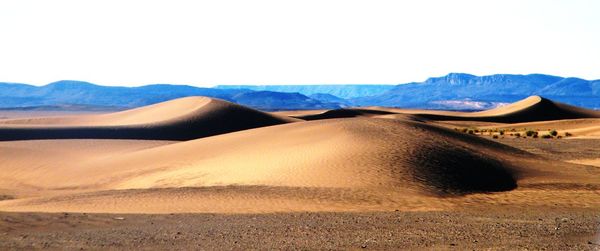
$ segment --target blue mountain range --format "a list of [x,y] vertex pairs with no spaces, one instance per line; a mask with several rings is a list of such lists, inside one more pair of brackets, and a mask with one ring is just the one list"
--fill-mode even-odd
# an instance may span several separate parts
[[103,86],[81,81],[59,81],[43,86],[13,83],[0,83],[0,108],[53,107],[68,106],[79,107],[84,106],[113,107],[122,109],[142,106],[185,96],[207,96],[221,99],[264,110],[309,109],[332,109],[350,106],[380,106],[435,109],[470,110],[488,109],[503,103],[510,103],[532,95],[538,95],[569,104],[595,109],[600,109],[600,80],[586,80],[578,78],[568,78],[539,74],[522,75],[502,74],[479,76],[461,73],[452,73],[442,77],[430,78],[425,81],[394,85],[252,85],[218,86],[211,88],[205,88],[183,85],[160,84],[137,87],[125,87]]

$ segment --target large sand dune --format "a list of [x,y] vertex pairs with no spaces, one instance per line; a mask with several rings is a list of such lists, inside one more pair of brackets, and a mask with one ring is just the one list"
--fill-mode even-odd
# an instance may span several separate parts
[[[410,182],[413,189],[441,193],[467,193],[475,191],[500,191],[514,188],[519,167],[509,165],[485,151],[521,153],[494,143],[487,144],[481,139],[410,121],[360,118],[356,119],[316,121],[261,128],[184,142],[127,153],[123,153],[90,163],[55,163],[56,167],[49,166],[45,169],[23,164],[19,169],[15,163],[17,153],[27,141],[4,143],[3,147],[11,149],[13,157],[3,159],[2,167],[12,166],[11,178],[20,178],[14,173],[21,169],[28,169],[22,183],[54,189],[66,189],[70,187],[80,187],[104,189],[131,189],[165,187],[232,185],[254,185],[308,187],[336,187],[343,188],[404,186]],[[89,147],[85,152],[98,156]],[[75,146],[64,152],[73,154]],[[43,156],[44,152],[37,152],[31,155]],[[39,176],[30,178],[37,171]],[[58,145],[64,141],[53,141]],[[35,142],[36,146],[45,142]]]
[[[421,115],[388,110],[362,109],[338,110],[308,118],[315,120],[284,123],[296,120],[267,114],[217,100],[198,98],[187,98],[119,113],[70,117],[5,120],[1,131],[5,141],[0,143],[0,195],[12,199],[0,201],[0,211],[55,211],[157,213],[178,212],[238,212],[406,210],[433,210],[479,203],[554,203],[558,200],[572,205],[599,206],[600,201],[581,201],[580,197],[591,198],[600,187],[600,171],[591,167],[546,159],[499,143],[420,121]],[[461,116],[465,118],[500,118],[511,120],[542,108],[563,112],[561,116],[595,116],[595,113],[534,97],[508,107]],[[10,130],[29,130],[27,134],[54,137],[55,129],[68,130],[98,128],[116,131],[123,130],[143,140],[53,139],[11,141]],[[158,139],[182,139],[207,135],[208,131],[214,136],[184,141],[158,141]],[[137,134],[124,128],[144,129],[146,134]],[[323,119],[328,116],[357,118]],[[88,137],[98,138],[92,129]],[[545,114],[538,119],[555,118]],[[71,131],[67,136],[77,138]]]
[[186,140],[246,129],[279,124],[294,121],[294,119],[265,113],[221,100],[202,97],[186,97],[135,109],[114,113],[95,115],[29,118],[0,120],[0,140],[52,139],[146,139],[169,140]]
[[[600,178],[597,174],[582,178],[578,166],[568,166],[556,171],[553,164],[539,157],[499,144],[442,128],[408,120],[353,118],[312,121],[259,128],[178,143],[122,146],[103,151],[106,146],[89,145],[86,140],[69,140],[64,152],[44,150],[64,146],[65,140],[3,142],[0,147],[12,157],[0,157],[0,178],[3,191],[22,198],[0,202],[0,210],[127,212],[167,212],[171,211],[242,212],[301,210],[379,210],[383,208],[432,209],[442,207],[447,203],[439,198],[484,192],[509,191],[523,185],[539,182],[559,184]],[[69,160],[68,156],[96,152],[89,157]],[[105,143],[123,144],[128,141],[113,141]],[[20,195],[12,190],[29,191]],[[30,161],[36,155],[40,162]]]

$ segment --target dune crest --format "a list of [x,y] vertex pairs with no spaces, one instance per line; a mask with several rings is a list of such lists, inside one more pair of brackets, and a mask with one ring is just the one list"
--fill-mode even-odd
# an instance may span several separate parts
[[295,119],[269,114],[222,100],[203,97],[186,97],[125,111],[107,114],[57,117],[0,120],[0,140],[60,139],[136,139],[159,140],[187,140],[252,128],[261,127],[291,122]]

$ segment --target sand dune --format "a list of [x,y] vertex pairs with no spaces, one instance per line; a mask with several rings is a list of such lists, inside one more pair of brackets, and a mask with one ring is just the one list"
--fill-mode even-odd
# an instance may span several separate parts
[[[403,184],[413,182],[415,187],[437,193],[460,193],[474,191],[494,191],[514,188],[517,169],[505,165],[499,160],[468,145],[463,138],[486,149],[495,148],[502,149],[501,145],[486,146],[480,139],[409,121],[374,119],[348,119],[307,122],[255,129],[184,142],[116,156],[84,165],[80,163],[72,166],[72,170],[60,170],[53,179],[53,170],[40,170],[39,179],[32,179],[32,184],[41,185],[54,189],[64,189],[70,187],[96,187],[100,189],[113,189],[229,185],[255,185],[309,187],[373,187]],[[9,162],[19,159],[12,157],[2,166],[17,166]],[[479,164],[482,168],[471,168]],[[446,143],[436,144],[439,140]]]
[[[36,141],[4,142],[1,147],[11,150],[11,157],[0,157],[0,178],[4,191],[29,189],[30,194],[16,194],[19,199],[0,202],[0,210],[16,211],[31,210],[112,212],[167,212],[172,209],[179,212],[200,211],[249,212],[299,210],[362,210],[388,208],[402,208],[406,210],[433,210],[449,203],[438,198],[483,192],[509,191],[519,186],[538,182],[553,183],[600,180],[600,175],[593,174],[581,177],[579,166],[555,168],[556,165],[533,155],[477,137],[414,121],[370,118],[349,118],[294,123],[247,130],[184,142],[119,148],[108,151],[98,150],[85,160],[68,158],[88,151],[96,146],[79,147],[84,141],[68,141],[74,145],[62,152],[45,151],[54,147],[47,145],[35,150]],[[59,147],[65,140],[54,140],[44,142]],[[38,165],[32,165],[29,159],[36,155],[40,160]],[[168,201],[168,205],[150,205]],[[28,149],[18,154],[18,149]],[[340,202],[333,198],[344,198]]]
[[600,112],[586,109],[557,102],[538,96],[532,96],[525,99],[505,106],[486,111],[478,112],[471,114],[475,117],[487,119],[497,117],[496,121],[501,122],[515,123],[516,122],[538,121],[542,121],[566,119],[596,118],[600,118]]
[[567,119],[600,118],[600,112],[573,106],[554,101],[538,96],[532,96],[523,100],[501,107],[489,110],[478,112],[461,112],[445,111],[425,110],[403,109],[375,107],[369,107],[369,109],[389,112],[401,114],[412,114],[427,119],[441,121],[481,121],[488,122],[511,123],[558,120]]
[[[436,210],[484,201],[491,204],[509,200],[524,204],[554,202],[552,197],[536,202],[536,198],[550,194],[568,203],[586,206],[590,204],[566,198],[574,194],[593,196],[600,186],[600,171],[591,167],[546,159],[499,143],[420,121],[423,114],[402,113],[398,110],[342,109],[304,117],[307,121],[300,121],[267,114],[218,100],[202,98],[187,98],[118,113],[87,116],[5,120],[1,131],[5,142],[0,142],[0,194],[5,198],[17,198],[0,201],[0,211],[55,211],[156,213],[177,212],[269,212],[292,211],[358,211],[399,209],[404,210]],[[511,121],[543,108],[551,108],[561,116],[595,116],[593,113],[534,97],[511,106],[462,116],[469,119],[494,118]],[[11,137],[10,130],[22,130],[29,139],[56,136],[57,129],[69,130],[65,137],[77,137],[73,130],[93,130],[85,135],[95,139],[99,129],[112,131],[99,137],[126,135],[147,140],[130,140],[66,139],[5,141]],[[206,135],[208,131],[214,136],[184,141],[151,141],[146,139],[183,139]],[[148,134],[141,133],[123,128],[135,128]],[[486,193],[503,192],[491,197]],[[546,114],[537,119],[553,118]]]
[[0,120],[0,140],[49,139],[145,139],[168,140],[186,140],[246,129],[292,122],[294,119],[265,113],[221,100],[202,97],[187,97],[135,109],[108,114],[56,117],[29,118]]

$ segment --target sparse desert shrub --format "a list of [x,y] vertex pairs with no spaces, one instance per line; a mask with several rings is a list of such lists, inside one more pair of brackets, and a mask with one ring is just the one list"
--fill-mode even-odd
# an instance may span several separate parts
[[537,133],[533,135],[533,138],[538,138],[538,134]]
[[464,133],[467,133],[468,129],[466,128],[462,128],[462,130],[460,130]]
[[516,130],[517,129],[513,128],[509,131],[514,132],[516,132]]
[[470,129],[466,132],[469,134],[474,134],[474,130]]
[[534,137],[533,136],[538,134],[538,132],[532,130],[528,130],[525,132],[526,136],[530,137]]
[[497,139],[500,137],[497,135],[493,135],[492,137],[493,139]]
[[521,136],[521,134],[520,133],[516,133],[514,134],[517,138]]
[[553,138],[553,136],[548,134],[541,136],[542,138],[547,139]]
[[503,130],[501,130],[499,131],[500,135],[504,135],[505,133],[505,131]]
[[553,136],[557,136],[558,134],[559,133],[555,130],[552,130],[548,133]]
[[568,132],[565,132],[565,137],[569,137],[573,135],[572,134]]
[[555,138],[559,139],[562,139],[563,136],[560,136],[560,135]]

